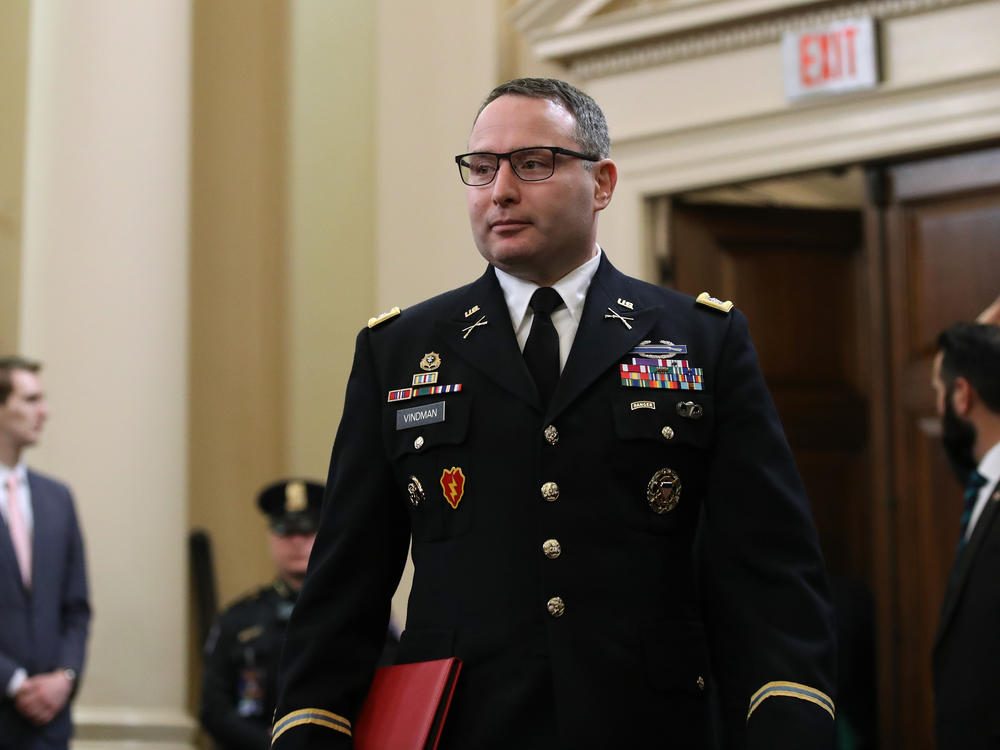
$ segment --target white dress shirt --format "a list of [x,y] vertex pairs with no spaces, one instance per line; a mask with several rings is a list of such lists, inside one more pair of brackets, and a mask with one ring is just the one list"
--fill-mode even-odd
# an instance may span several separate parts
[[[551,319],[559,337],[560,371],[565,367],[581,318],[586,297],[591,282],[599,266],[602,253],[600,247],[595,247],[595,255],[552,285],[565,303],[551,314]],[[515,277],[495,267],[496,275],[505,298],[519,347],[522,351],[528,338],[534,315],[528,304],[532,295],[539,285]]]

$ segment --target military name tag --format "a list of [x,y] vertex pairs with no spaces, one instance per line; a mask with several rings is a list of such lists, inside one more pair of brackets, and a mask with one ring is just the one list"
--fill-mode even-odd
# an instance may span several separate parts
[[397,410],[396,417],[396,429],[398,430],[421,426],[445,421],[445,401],[440,401],[415,407]]

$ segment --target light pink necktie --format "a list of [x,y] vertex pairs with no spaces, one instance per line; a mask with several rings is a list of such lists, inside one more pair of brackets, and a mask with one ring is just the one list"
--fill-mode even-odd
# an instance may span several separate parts
[[8,498],[8,524],[12,543],[25,587],[31,588],[31,565],[32,561],[31,542],[25,517],[22,511],[20,503],[18,481],[14,474],[10,473],[7,478]]

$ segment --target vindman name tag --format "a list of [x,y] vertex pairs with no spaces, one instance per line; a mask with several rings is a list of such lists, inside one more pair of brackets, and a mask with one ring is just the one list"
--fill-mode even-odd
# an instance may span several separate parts
[[431,424],[445,421],[445,401],[441,401],[409,408],[397,410],[396,415],[396,429],[399,430]]

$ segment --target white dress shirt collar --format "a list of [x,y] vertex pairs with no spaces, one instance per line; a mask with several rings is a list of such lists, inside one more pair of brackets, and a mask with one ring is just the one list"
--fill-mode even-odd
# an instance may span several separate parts
[[[602,250],[597,246],[595,255],[552,285],[561,296],[572,319],[578,327],[589,286],[599,266]],[[513,326],[516,331],[520,329],[529,313],[528,306],[532,295],[539,285],[513,276],[495,267],[495,272],[506,301]]]

